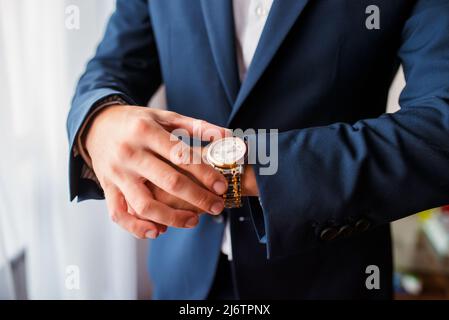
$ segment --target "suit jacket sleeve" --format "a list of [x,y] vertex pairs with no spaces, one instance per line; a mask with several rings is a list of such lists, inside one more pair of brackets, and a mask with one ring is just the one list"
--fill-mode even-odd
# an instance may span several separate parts
[[78,195],[78,200],[91,199],[98,199],[103,197],[103,193],[94,181],[81,178],[81,173],[83,162],[81,156],[75,156],[73,149],[77,134],[86,118],[101,101],[110,96],[118,96],[129,104],[136,105],[145,105],[161,83],[161,78],[158,55],[150,20],[148,2],[144,0],[129,1],[125,0],[118,0],[115,11],[108,24],[103,40],[99,45],[95,56],[88,64],[85,72],[80,79],[76,91],[68,117],[67,126],[70,148],[69,162],[70,180],[70,197],[71,201]]
[[[449,0],[418,1],[403,30],[402,42],[398,51],[404,70],[407,84],[400,97],[401,110],[393,114],[385,114],[375,119],[361,120],[354,124],[338,123],[331,125],[279,133],[279,162],[277,175],[257,175],[261,206],[252,205],[252,216],[261,241],[266,243],[269,257],[283,256],[296,253],[322,245],[328,237],[322,232],[331,231],[328,235],[345,227],[356,231],[350,236],[355,242],[357,234],[417,212],[449,203]],[[340,238],[348,232],[341,232]]]

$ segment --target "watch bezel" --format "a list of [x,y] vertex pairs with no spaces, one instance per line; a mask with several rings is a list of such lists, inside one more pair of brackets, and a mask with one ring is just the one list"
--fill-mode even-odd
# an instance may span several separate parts
[[[221,168],[232,168],[238,165],[243,165],[247,154],[247,149],[248,151],[247,145],[243,139],[242,138],[233,136],[234,137],[227,137],[214,141],[210,144],[208,145],[207,150],[207,161],[212,165]],[[230,139],[236,139],[241,141],[245,149],[244,150],[242,157],[231,163],[224,163],[215,159],[214,158],[211,153],[213,147],[219,143],[222,143],[223,140],[228,140]]]

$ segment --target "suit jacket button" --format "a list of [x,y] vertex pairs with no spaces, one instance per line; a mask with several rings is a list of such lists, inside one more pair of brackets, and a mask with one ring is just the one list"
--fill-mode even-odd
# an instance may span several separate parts
[[349,225],[345,225],[341,227],[338,232],[338,236],[341,236],[343,238],[347,238],[351,236],[354,230],[355,229],[351,226]]
[[368,230],[371,225],[371,224],[368,220],[364,219],[360,219],[360,220],[356,222],[355,227],[358,232],[363,232],[367,230]]
[[330,227],[323,230],[320,235],[320,238],[325,241],[329,241],[333,240],[338,236],[338,232],[336,228]]

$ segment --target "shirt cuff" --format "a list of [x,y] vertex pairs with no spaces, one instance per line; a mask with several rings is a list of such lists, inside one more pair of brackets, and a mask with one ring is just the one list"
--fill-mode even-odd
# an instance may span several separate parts
[[76,142],[74,146],[73,151],[75,157],[80,155],[84,161],[82,168],[81,174],[81,178],[92,180],[99,183],[97,178],[92,168],[92,162],[90,157],[84,145],[84,134],[94,116],[100,111],[105,108],[109,106],[116,105],[127,105],[128,103],[117,95],[113,95],[99,101],[94,108],[94,111],[89,114],[80,129],[76,138]]

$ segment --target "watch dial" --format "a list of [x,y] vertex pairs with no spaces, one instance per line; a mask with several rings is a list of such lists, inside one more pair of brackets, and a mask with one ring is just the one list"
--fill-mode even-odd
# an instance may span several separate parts
[[237,162],[245,156],[246,150],[246,146],[243,140],[239,138],[233,137],[228,137],[230,138],[225,138],[215,142],[211,146],[210,155],[212,159],[215,163],[226,164],[232,164]]

